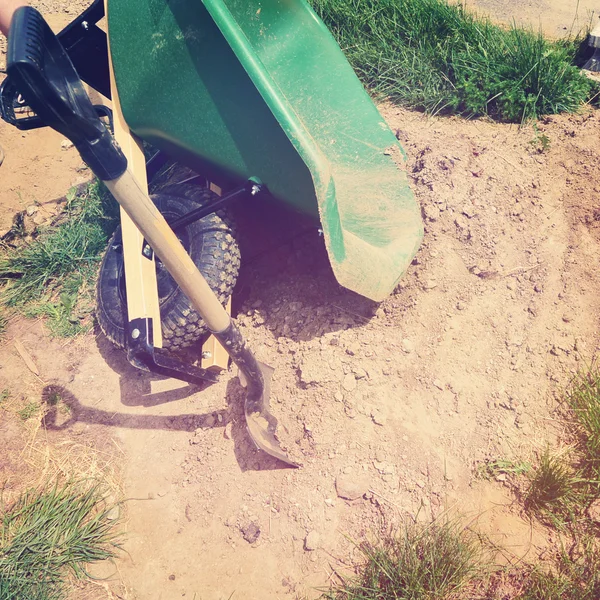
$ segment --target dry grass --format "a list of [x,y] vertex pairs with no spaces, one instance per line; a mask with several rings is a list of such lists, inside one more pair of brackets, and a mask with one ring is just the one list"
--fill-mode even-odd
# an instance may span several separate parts
[[[1,502],[4,507],[11,507],[23,502],[23,496],[29,489],[29,499],[35,498],[36,494],[42,494],[48,503],[58,510],[62,504],[56,497],[52,500],[52,490],[64,491],[76,481],[78,487],[72,495],[78,498],[79,508],[91,519],[98,515],[103,515],[97,523],[96,533],[107,533],[115,523],[112,516],[107,520],[108,509],[122,500],[121,476],[122,450],[109,439],[73,436],[66,432],[48,432],[43,425],[43,415],[48,404],[42,400],[42,393],[48,390],[41,382],[35,392],[25,396],[6,389],[0,393],[0,419],[9,424],[13,435],[3,446],[4,464],[8,464],[11,469],[0,473]],[[73,564],[63,565],[60,583],[55,582],[43,589],[31,589],[26,593],[38,600],[51,600],[65,597],[69,590],[79,589],[84,586],[86,599],[97,600],[115,597],[106,585],[83,584],[78,578],[83,572],[78,570],[81,562],[78,557]],[[110,541],[107,537],[108,546],[100,544],[96,547],[102,551],[89,554],[92,560],[101,560],[103,551],[109,551]],[[57,392],[52,399],[57,410],[68,410]],[[0,600],[15,599],[14,595],[4,596],[0,587]],[[124,505],[119,505],[119,517],[124,513]],[[20,592],[23,598],[29,597]]]

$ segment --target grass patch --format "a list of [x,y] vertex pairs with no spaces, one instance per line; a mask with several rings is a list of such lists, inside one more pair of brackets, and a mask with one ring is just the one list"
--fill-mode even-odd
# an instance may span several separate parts
[[39,410],[39,405],[35,402],[30,401],[21,409],[17,413],[22,420],[25,421],[31,418],[37,414]]
[[517,600],[597,600],[600,596],[600,549],[594,539],[590,537],[586,537],[568,550],[561,548],[558,554],[550,565],[539,566],[532,568],[526,577],[523,591],[517,596]]
[[583,456],[582,462],[589,473],[594,479],[600,479],[600,373],[595,365],[589,371],[579,374],[573,383],[567,397],[567,402],[574,416],[575,428],[575,433],[579,443],[579,448]]
[[472,13],[459,4],[449,4],[444,0],[312,0],[313,7],[333,33],[363,83],[377,94],[401,104],[432,112],[445,111],[474,116],[487,115],[506,121],[520,122],[543,115],[576,110],[592,96],[595,86],[573,65],[581,40],[549,41],[542,34],[518,27],[506,28],[492,24],[488,19]]
[[4,249],[0,254],[0,282],[4,283],[0,298],[0,302],[8,307],[16,307],[30,317],[42,316],[47,318],[49,327],[52,333],[59,336],[72,336],[91,328],[93,308],[93,288],[98,264],[109,237],[116,226],[119,208],[109,195],[101,189],[101,183],[93,182],[82,191],[70,190],[64,211],[56,224],[43,229],[33,238],[18,246]]
[[543,521],[559,527],[567,523],[574,522],[587,505],[590,498],[589,493],[589,482],[574,464],[569,451],[553,452],[548,446],[540,457],[539,463],[530,477],[530,482],[525,498],[525,507]]
[[516,461],[504,459],[489,460],[477,467],[477,475],[483,479],[493,479],[503,475],[521,476],[530,472],[532,467],[531,463],[524,461]]
[[325,594],[323,598],[329,600],[385,600],[389,599],[418,600],[439,600],[455,595],[466,588],[482,575],[482,548],[478,537],[455,522],[435,523],[427,525],[408,525],[400,532],[389,536],[375,544],[366,544],[361,547],[365,561],[357,578],[347,582]]
[[30,491],[22,495],[15,503],[0,514],[0,600],[25,599],[64,599],[64,582],[67,577],[86,578],[86,564],[111,558],[118,547],[118,541],[113,530],[115,521],[110,518],[110,507],[106,506],[98,487],[74,483],[60,487],[56,486],[48,490]]

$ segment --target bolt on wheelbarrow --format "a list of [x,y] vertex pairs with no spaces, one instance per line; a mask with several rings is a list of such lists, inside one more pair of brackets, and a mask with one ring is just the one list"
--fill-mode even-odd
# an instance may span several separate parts
[[[2,117],[22,128],[49,125],[73,141],[85,161],[122,206],[122,228],[111,242],[100,273],[99,290],[111,289],[114,297],[99,295],[99,320],[104,330],[110,329],[112,305],[127,309],[118,335],[108,330],[110,338],[127,348],[129,360],[138,367],[195,382],[216,379],[210,370],[185,363],[163,349],[173,343],[174,325],[188,326],[190,314],[201,320],[239,368],[246,391],[245,411],[249,434],[259,448],[295,467],[276,437],[277,422],[267,407],[271,369],[256,360],[223,305],[233,288],[224,281],[210,279],[210,269],[202,270],[201,257],[194,256],[194,228],[209,219],[220,236],[214,248],[231,243],[231,231],[216,211],[234,200],[267,194],[295,211],[311,215],[322,232],[336,279],[343,286],[378,302],[391,292],[416,253],[422,237],[421,213],[408,186],[402,149],[359,82],[331,35],[304,0],[205,0],[198,2],[155,0],[108,0],[109,54],[106,34],[95,25],[104,15],[104,4],[98,0],[56,38],[36,9],[22,8],[15,13],[9,37],[8,77],[2,87]],[[146,165],[132,133],[159,150],[151,162],[163,163],[166,157],[185,165],[221,191],[221,197],[185,187],[149,199],[145,175],[157,166]],[[107,111],[91,105],[77,70],[90,86],[113,98],[115,139],[102,120]],[[37,116],[18,119],[15,110],[25,102]],[[165,313],[168,298],[175,298],[179,317]]]

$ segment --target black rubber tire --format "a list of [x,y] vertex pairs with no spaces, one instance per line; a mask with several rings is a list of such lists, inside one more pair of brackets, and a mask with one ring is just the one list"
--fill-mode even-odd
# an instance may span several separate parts
[[[226,305],[236,283],[240,264],[240,252],[234,236],[234,227],[226,211],[219,211],[188,226],[178,233],[178,237],[222,304]],[[107,338],[120,348],[125,348],[126,301],[120,228],[118,228],[111,239],[101,264],[96,291],[97,308],[96,313],[99,325]],[[195,343],[208,333],[203,321],[161,263],[157,259],[157,273],[163,341],[163,348],[176,352]],[[168,221],[217,199],[216,195],[206,188],[192,185],[178,185],[164,187],[159,193],[151,196],[154,203]]]

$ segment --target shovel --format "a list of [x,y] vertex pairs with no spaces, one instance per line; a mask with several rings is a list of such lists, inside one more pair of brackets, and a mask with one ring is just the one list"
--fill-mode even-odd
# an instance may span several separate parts
[[291,466],[297,466],[282,449],[276,436],[277,420],[269,411],[269,385],[272,369],[256,360],[236,326],[165,220],[129,169],[126,158],[97,114],[68,55],[39,12],[31,7],[22,7],[16,11],[11,24],[7,56],[7,73],[30,107],[45,123],[72,141],[86,163],[94,173],[106,186],[137,227],[153,250],[202,317],[208,328],[225,349],[240,371],[240,378],[246,388],[245,415],[249,433],[258,448]]

